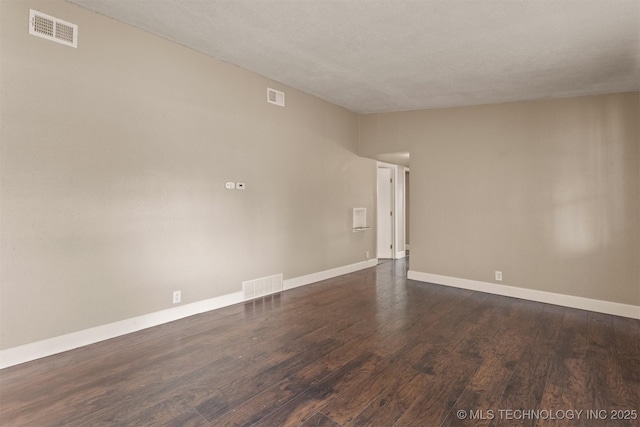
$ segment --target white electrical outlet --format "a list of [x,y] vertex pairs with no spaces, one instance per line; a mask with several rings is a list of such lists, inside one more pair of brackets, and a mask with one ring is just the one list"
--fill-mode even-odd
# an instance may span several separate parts
[[370,255],[370,252],[368,251],[366,251],[365,254],[366,259],[369,259]]
[[176,304],[181,302],[181,291],[174,291],[173,294],[173,304]]
[[500,281],[502,281],[502,272],[500,271],[495,271],[495,280]]

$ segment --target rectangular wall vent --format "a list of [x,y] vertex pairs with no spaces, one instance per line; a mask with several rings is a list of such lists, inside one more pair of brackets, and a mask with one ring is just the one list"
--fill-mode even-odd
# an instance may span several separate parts
[[283,92],[279,91],[269,88],[267,88],[267,100],[269,103],[284,107],[285,105],[285,95]]
[[248,300],[267,295],[283,291],[283,274],[278,274],[272,276],[251,280],[243,282],[242,285],[244,299]]
[[77,37],[78,29],[77,25],[59,19],[34,10],[30,8],[29,25],[29,34],[40,37],[72,47],[77,48]]

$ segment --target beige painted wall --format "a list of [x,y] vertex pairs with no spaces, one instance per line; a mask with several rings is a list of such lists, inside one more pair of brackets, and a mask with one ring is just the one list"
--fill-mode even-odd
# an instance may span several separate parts
[[410,270],[494,283],[494,270],[503,270],[503,284],[601,300],[640,305],[640,190],[639,93],[628,93],[586,97],[400,113],[367,115],[360,118],[360,154],[368,155],[409,149],[411,157],[411,249]]
[[[62,1],[1,1],[1,226],[1,348],[4,349],[172,307],[171,291],[181,290],[184,304],[240,291],[241,281],[279,273],[290,278],[364,261],[366,250],[375,253],[375,233],[351,233],[352,207],[367,207],[374,222],[376,161],[357,157],[358,116],[326,102]],[[79,48],[74,49],[28,35],[29,7],[79,25]],[[266,103],[267,86],[286,91],[285,109]],[[246,181],[245,191],[226,191],[224,181]]]

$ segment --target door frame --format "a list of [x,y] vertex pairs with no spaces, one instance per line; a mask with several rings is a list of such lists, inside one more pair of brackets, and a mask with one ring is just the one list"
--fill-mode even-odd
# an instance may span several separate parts
[[[396,214],[395,209],[395,172],[394,168],[378,163],[376,170],[376,257],[386,259],[395,259],[395,218]],[[381,226],[382,216],[389,218],[388,211],[381,212],[380,199],[381,190],[380,179],[380,174],[382,170],[388,171],[391,182],[388,184],[390,193],[389,208],[391,212],[391,217],[387,223],[386,219],[384,222],[388,226]],[[388,231],[389,235],[390,247],[388,251],[389,256],[383,256],[380,250],[380,245],[381,241],[380,236]]]
[[[409,237],[410,233],[410,229],[408,230],[407,222],[408,224],[407,218],[411,219],[410,216],[410,184],[407,187],[407,180],[408,178],[410,183],[410,177],[411,176],[409,167],[404,167],[403,170],[404,184],[403,182],[404,200],[403,199],[404,207],[404,225],[403,229],[404,235],[404,243],[405,257],[406,255],[406,251],[410,251],[410,239]],[[409,191],[406,189],[409,188]],[[409,200],[409,203],[406,201]],[[406,206],[409,205],[409,208]]]
[[[393,182],[392,189],[392,211],[393,215],[392,238],[392,259],[404,258],[406,254],[404,232],[405,234],[405,199],[404,195],[405,189],[405,170],[408,170],[409,168],[399,165],[378,161],[376,169],[376,215],[379,215],[378,208],[378,195],[377,174],[379,168],[384,168],[391,169]],[[377,247],[378,232],[377,225],[377,216],[376,217],[376,253]]]

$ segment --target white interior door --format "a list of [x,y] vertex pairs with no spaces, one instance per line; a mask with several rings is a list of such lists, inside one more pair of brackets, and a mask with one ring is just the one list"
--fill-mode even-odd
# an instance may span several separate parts
[[389,168],[378,168],[377,173],[377,188],[378,192],[377,197],[377,258],[393,258],[393,249],[392,245],[393,239],[393,193],[392,170]]

